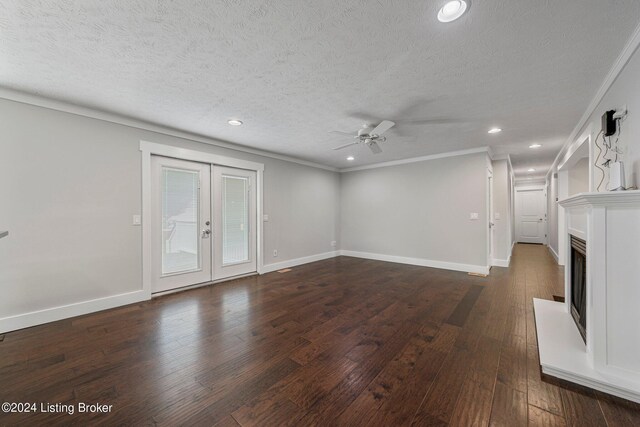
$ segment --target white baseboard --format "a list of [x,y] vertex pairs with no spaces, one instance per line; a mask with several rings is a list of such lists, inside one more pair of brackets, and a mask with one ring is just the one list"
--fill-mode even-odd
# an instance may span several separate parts
[[483,274],[489,274],[490,268],[489,266],[474,265],[448,262],[416,258],[405,257],[389,255],[362,252],[346,250],[339,250],[340,255],[376,260],[429,267],[450,270]]
[[149,300],[150,296],[147,291],[140,290],[132,292],[81,302],[41,310],[8,317],[0,318],[0,333],[5,333],[42,324],[113,308],[142,301]]
[[552,255],[557,263],[559,263],[559,257],[558,255],[553,248],[549,245],[547,246]]
[[279,270],[313,262],[327,259],[332,258],[338,256],[340,251],[333,251],[314,255],[288,260],[276,263],[264,265],[261,270],[261,274],[263,274]]
[[510,262],[510,258],[508,259],[492,259],[492,266],[501,267],[509,267]]
[[[152,297],[145,289],[133,292],[65,305],[8,317],[0,318],[0,334],[47,323],[100,311],[147,300]],[[267,273],[304,264],[327,259],[342,255],[384,261],[450,270],[485,274],[489,274],[489,266],[472,265],[405,257],[344,250],[338,250],[284,261],[263,266],[262,273]]]

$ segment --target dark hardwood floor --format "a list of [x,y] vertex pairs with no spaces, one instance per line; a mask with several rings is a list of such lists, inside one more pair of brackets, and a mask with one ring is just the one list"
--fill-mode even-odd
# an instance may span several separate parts
[[248,278],[159,298],[152,301],[6,334],[0,342],[0,402],[97,403],[112,405],[112,412],[92,414],[41,413],[0,415],[0,425],[80,424],[85,425],[301,425],[425,426],[434,425],[576,425],[640,425],[640,405],[548,378],[540,378],[532,298],[563,295],[562,270],[555,265],[544,246],[517,245],[510,269],[494,268],[489,278],[472,277],[463,273],[344,257],[303,265],[288,272]]

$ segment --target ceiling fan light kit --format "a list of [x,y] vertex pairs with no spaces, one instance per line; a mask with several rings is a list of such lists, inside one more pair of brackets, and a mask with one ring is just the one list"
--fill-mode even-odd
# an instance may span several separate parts
[[337,134],[350,137],[355,139],[355,141],[341,146],[336,147],[332,150],[337,150],[361,143],[365,144],[374,154],[378,154],[382,152],[382,150],[378,144],[386,141],[386,137],[381,135],[394,126],[394,122],[388,120],[384,120],[373,129],[372,129],[366,124],[360,129],[358,131],[356,135],[345,132],[335,131],[330,132]]

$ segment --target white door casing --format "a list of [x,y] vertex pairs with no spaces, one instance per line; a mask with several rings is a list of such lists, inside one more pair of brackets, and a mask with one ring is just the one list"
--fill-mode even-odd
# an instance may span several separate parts
[[493,196],[493,175],[492,171],[488,171],[488,197],[489,201],[488,205],[489,211],[488,219],[489,237],[489,252],[488,260],[490,267],[494,262],[495,242],[494,238],[495,222],[495,218]]
[[546,194],[543,186],[538,188],[516,188],[515,202],[516,232],[516,242],[546,244]]

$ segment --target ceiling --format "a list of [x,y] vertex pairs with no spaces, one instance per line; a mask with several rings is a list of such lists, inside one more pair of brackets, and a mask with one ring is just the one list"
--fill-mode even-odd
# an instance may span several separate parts
[[[476,0],[460,20],[444,25],[435,18],[442,1],[405,1],[325,0],[316,2],[240,0],[206,1],[101,1],[5,0],[0,3],[0,86],[116,113],[231,142],[340,168],[344,168],[489,145],[499,155],[510,154],[519,179],[543,177],[640,20],[640,3],[636,0]],[[381,119],[398,120],[379,156],[360,146],[334,152],[331,148],[349,142],[329,130],[356,131],[365,121],[375,125]],[[226,123],[231,117],[244,121],[244,126],[232,127]],[[505,129],[501,134],[486,134],[493,125]],[[544,145],[536,151],[527,148],[533,141]],[[357,160],[347,163],[346,156],[354,155]],[[438,123],[424,124],[430,118]]]

